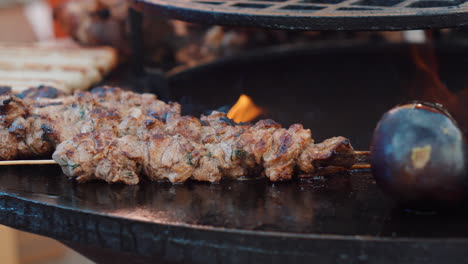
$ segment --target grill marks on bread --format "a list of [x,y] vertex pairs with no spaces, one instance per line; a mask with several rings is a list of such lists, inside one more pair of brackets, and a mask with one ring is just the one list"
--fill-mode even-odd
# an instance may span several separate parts
[[46,46],[38,44],[14,44],[0,43],[0,86],[10,86],[13,92],[18,94],[32,87],[45,86],[53,87],[65,94],[70,94],[78,90],[86,90],[103,79],[109,72],[117,66],[117,53],[113,48],[107,47],[102,47],[88,48],[72,46],[65,47],[56,45]]

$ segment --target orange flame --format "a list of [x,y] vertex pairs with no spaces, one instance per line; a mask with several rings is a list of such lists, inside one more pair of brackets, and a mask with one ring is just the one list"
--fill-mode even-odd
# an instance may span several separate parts
[[434,48],[432,45],[428,45],[426,46],[412,46],[412,56],[416,65],[420,71],[421,77],[419,85],[422,85],[419,87],[411,87],[420,91],[415,94],[423,98],[420,99],[441,103],[448,107],[453,107],[457,105],[457,96],[448,89],[442,82],[439,77],[438,70],[438,65]]
[[434,46],[431,44],[423,46],[413,46],[411,49],[411,55],[419,71],[416,73],[414,81],[410,87],[410,94],[414,98],[424,101],[442,103],[456,119],[461,127],[466,128],[468,125],[468,104],[464,103],[468,100],[468,89],[465,89],[457,93],[450,91],[446,85],[440,80],[438,72],[438,64]]
[[263,113],[264,113],[264,110],[260,107],[256,105],[250,97],[244,94],[242,94],[239,98],[238,100],[230,110],[227,115],[228,117],[238,123],[243,122],[248,122],[253,120]]

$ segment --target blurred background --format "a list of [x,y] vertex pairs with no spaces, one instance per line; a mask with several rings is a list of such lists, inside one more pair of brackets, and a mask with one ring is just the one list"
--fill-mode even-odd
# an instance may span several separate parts
[[57,5],[65,1],[55,0],[0,0],[0,41],[5,42],[30,42],[51,40],[55,38],[51,5]]
[[1,263],[10,264],[68,264],[81,263],[85,264],[89,263],[93,263],[81,255],[68,248],[62,244],[54,240],[40,236],[20,231],[3,226],[0,226],[0,255]]
[[[59,6],[64,0],[0,0],[0,42],[10,42],[14,43],[43,42],[52,41],[58,38],[67,39],[64,32],[58,25],[54,25],[52,13],[52,6]],[[15,230],[4,226],[0,226],[0,257],[1,263],[8,264],[57,264],[92,263],[92,262],[60,243],[51,239],[28,233]]]

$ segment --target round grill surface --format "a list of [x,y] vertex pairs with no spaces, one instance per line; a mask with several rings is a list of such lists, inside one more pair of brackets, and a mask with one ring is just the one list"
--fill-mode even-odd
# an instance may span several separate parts
[[468,24],[468,0],[463,0],[134,0],[134,7],[150,15],[157,15],[161,14],[171,17],[191,22],[225,25],[274,28],[279,29],[302,30],[398,30],[455,27],[462,26]]

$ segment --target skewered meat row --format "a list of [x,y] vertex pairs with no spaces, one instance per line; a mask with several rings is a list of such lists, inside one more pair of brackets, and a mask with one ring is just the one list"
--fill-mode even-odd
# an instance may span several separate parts
[[53,157],[60,165],[65,174],[80,181],[99,179],[109,182],[123,182],[127,184],[137,184],[143,175],[153,180],[168,180],[172,182],[183,182],[189,179],[216,182],[224,178],[239,178],[254,174],[262,173],[272,181],[290,180],[296,172],[300,175],[312,175],[322,168],[333,167],[351,167],[355,161],[354,152],[348,140],[342,137],[331,138],[319,144],[314,144],[310,131],[297,124],[293,125],[287,129],[271,120],[262,120],[254,124],[237,124],[222,113],[216,112],[198,119],[190,116],[180,116],[180,105],[175,103],[166,104],[150,94],[138,94],[109,87],[100,87],[89,93],[80,92],[68,97],[50,98],[37,98],[38,90],[32,90],[18,98],[7,92],[0,97],[0,145],[5,146],[0,152],[0,159],[13,159],[21,157],[35,157],[48,155],[55,150]]
[[114,88],[95,88],[94,93],[78,92],[72,96],[62,97],[54,88],[44,87],[28,90],[17,96],[12,95],[8,88],[4,87],[0,92],[0,144],[2,148],[0,152],[0,159],[7,160],[20,158],[41,157],[50,155],[59,143],[78,134],[106,128],[112,129],[119,121],[121,116],[131,116],[144,109],[146,115],[163,116],[169,112],[180,113],[180,104],[168,104],[156,99],[156,96],[149,94],[138,94]]

